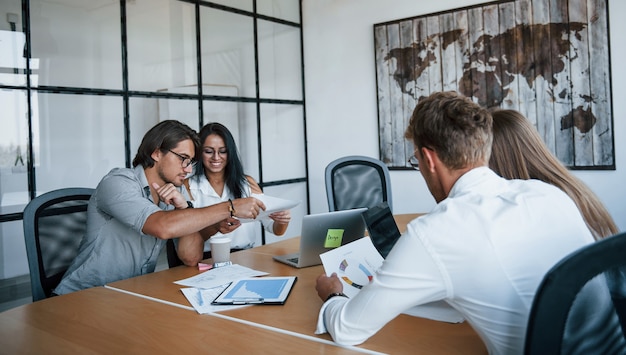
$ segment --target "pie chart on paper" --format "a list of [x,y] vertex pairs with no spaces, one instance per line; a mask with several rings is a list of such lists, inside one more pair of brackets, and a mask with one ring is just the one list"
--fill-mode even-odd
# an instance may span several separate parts
[[341,280],[349,286],[360,290],[362,288],[373,280],[373,271],[371,270],[364,264],[352,259],[343,259],[340,264],[339,267],[340,272],[339,276]]

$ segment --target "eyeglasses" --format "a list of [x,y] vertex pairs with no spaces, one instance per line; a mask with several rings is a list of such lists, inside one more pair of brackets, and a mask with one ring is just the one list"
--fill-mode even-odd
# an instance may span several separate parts
[[215,155],[216,154],[221,157],[225,157],[228,153],[227,150],[223,149],[224,150],[217,150],[207,149],[203,151],[203,153],[211,157]]
[[183,168],[186,168],[190,166],[191,164],[192,168],[196,165],[195,164],[197,163],[190,158],[183,155],[177,153],[173,151],[168,149],[169,152],[177,156],[177,157],[181,159],[181,164]]
[[417,151],[417,149],[415,149],[413,153],[409,159],[408,158],[408,162],[414,170],[419,170],[419,161],[415,155],[415,154]]

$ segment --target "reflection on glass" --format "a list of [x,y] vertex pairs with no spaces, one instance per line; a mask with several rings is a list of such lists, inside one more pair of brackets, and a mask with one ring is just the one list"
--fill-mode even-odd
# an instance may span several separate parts
[[258,24],[259,41],[258,39],[259,55],[259,74],[260,96],[264,98],[286,99],[293,100],[302,100],[302,67],[300,45],[300,28],[275,23],[259,19]]
[[195,22],[195,8],[193,4],[178,1],[166,0],[137,0],[127,2],[127,18],[129,85],[130,90],[155,91],[191,85],[197,85],[197,74]]
[[[39,139],[33,141],[33,146],[39,150],[39,155],[35,157],[37,190],[38,194],[55,189],[71,186],[84,187],[94,187],[109,170],[115,167],[123,167],[125,163],[124,145],[119,141],[124,135],[122,98],[102,96],[52,94],[40,93],[38,99],[40,110],[38,121],[41,133]],[[34,115],[33,120],[38,119]]]
[[0,167],[4,169],[8,168],[14,171],[26,171],[27,160],[28,129],[26,92],[19,90],[0,90],[0,107],[2,107],[2,127],[0,130]]
[[300,2],[292,0],[257,0],[257,13],[289,21],[296,23],[300,23],[300,10],[299,6]]
[[22,31],[21,10],[21,2],[18,0],[3,0],[0,4],[0,11],[3,20],[7,19],[0,28],[0,84],[13,85],[25,85],[26,81],[24,71],[26,67],[26,62],[24,57],[25,39],[25,35]]
[[39,80],[32,85],[62,86],[118,89],[122,88],[120,18],[119,3],[111,2],[72,0],[57,2],[41,0],[30,0],[31,41],[32,57],[40,59]]
[[[302,106],[298,105],[261,104],[261,127],[262,145],[263,181],[271,181],[289,179],[306,176],[305,163],[305,144],[304,135],[299,132],[304,132],[304,123],[302,119]],[[287,165],[284,160],[285,152],[289,152],[290,161]],[[290,132],[290,134],[284,134],[284,132]]]
[[198,108],[198,100],[174,99],[152,98],[131,98],[129,101],[130,125],[130,154],[131,162],[135,155],[143,137],[148,130],[161,121],[169,119],[174,119],[183,122],[196,131],[199,127]]
[[0,90],[0,106],[2,110],[2,125],[0,129],[0,187],[1,213],[13,213],[20,212],[29,200],[27,167],[28,161],[28,137],[27,104],[26,92],[21,90]]
[[200,12],[201,28],[201,41],[203,85],[236,87],[239,96],[256,97],[254,54],[253,21],[252,17],[222,11],[210,8],[202,7]]

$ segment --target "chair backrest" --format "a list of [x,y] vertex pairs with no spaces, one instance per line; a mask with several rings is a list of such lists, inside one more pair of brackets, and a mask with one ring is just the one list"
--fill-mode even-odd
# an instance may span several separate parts
[[624,303],[624,266],[626,266],[626,233],[621,233],[586,246],[572,253],[560,261],[546,274],[539,287],[534,299],[529,318],[525,342],[525,354],[587,354],[591,353],[606,354],[626,354],[626,347]]
[[328,164],[325,170],[325,182],[329,211],[334,211],[365,207],[367,208],[375,206],[386,201],[392,210],[392,203],[391,182],[388,168],[382,161],[364,156],[346,156],[335,160]]
[[90,188],[64,188],[45,193],[31,200],[24,209],[23,217],[24,235],[29,268],[33,301],[37,301],[51,296],[52,291],[58,284],[69,266],[77,255],[81,241],[86,229],[87,209],[88,201],[95,190]]

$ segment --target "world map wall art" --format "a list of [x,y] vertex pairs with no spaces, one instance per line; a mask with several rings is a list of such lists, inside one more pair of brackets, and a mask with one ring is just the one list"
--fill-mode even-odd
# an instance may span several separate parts
[[413,152],[413,145],[403,137],[413,110],[419,100],[433,92],[455,90],[487,108],[497,107],[518,110],[533,123],[549,148],[570,169],[615,170],[611,76],[607,0],[511,0],[485,3],[480,5],[387,22],[374,25],[374,35],[380,147],[380,156],[390,169],[409,169],[408,159]]

